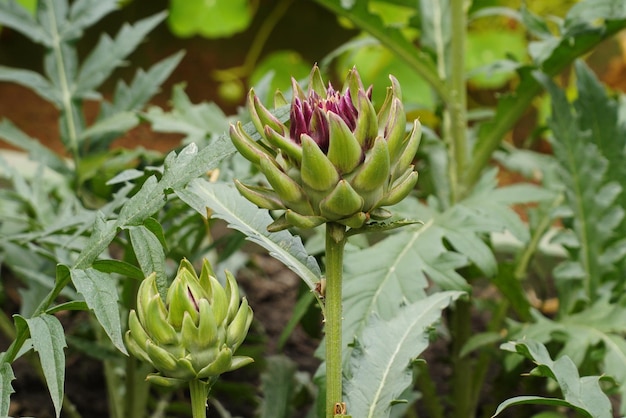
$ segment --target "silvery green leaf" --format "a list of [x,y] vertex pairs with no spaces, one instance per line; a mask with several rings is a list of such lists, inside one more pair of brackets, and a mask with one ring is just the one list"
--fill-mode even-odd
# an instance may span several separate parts
[[356,343],[356,347],[352,352],[349,362],[349,371],[350,377],[345,383],[345,400],[349,408],[349,413],[355,417],[380,418],[389,417],[392,405],[400,401],[399,396],[412,384],[412,373],[410,365],[428,346],[428,329],[440,319],[442,310],[464,293],[462,292],[439,292],[399,309],[393,317],[387,320],[382,319],[377,315],[370,316],[366,325]]
[[268,232],[266,228],[273,220],[266,210],[261,210],[240,195],[234,187],[221,183],[210,183],[206,180],[198,179],[191,182],[187,188],[176,193],[184,201],[201,214],[206,216],[208,208],[213,216],[225,220],[233,228],[245,234],[249,240],[267,249],[271,255],[279,260],[303,279],[312,291],[322,275],[316,260],[307,254],[300,238],[292,235],[287,231],[282,231],[275,233]]
[[65,371],[65,356],[63,350],[66,346],[64,331],[62,325],[55,316],[45,314],[31,318],[16,317],[16,321],[23,321],[28,327],[34,350],[38,353],[44,375],[54,406],[57,418],[60,416],[61,408],[64,395]]
[[117,279],[108,274],[99,271],[92,268],[82,269],[74,268],[70,270],[71,279],[79,293],[83,295],[88,306],[94,313],[99,322],[115,347],[123,353],[127,354],[122,336],[120,316],[120,310],[118,304]]

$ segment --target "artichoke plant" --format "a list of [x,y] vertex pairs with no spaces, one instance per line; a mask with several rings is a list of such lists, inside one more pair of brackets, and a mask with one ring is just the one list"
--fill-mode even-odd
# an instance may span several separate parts
[[254,314],[245,298],[240,302],[238,286],[232,274],[226,272],[226,288],[222,287],[214,276],[209,262],[205,259],[199,278],[190,262],[182,259],[177,274],[169,288],[164,302],[158,291],[154,272],[143,280],[138,290],[136,310],[131,310],[129,317],[129,329],[125,335],[126,344],[130,352],[140,359],[153,365],[159,372],[148,375],[148,380],[160,385],[171,386],[196,380],[211,384],[222,373],[236,369],[252,362],[252,358],[233,355],[246,336]]
[[[345,90],[337,92],[329,82],[327,88],[316,65],[311,72],[306,93],[292,78],[293,90],[289,121],[284,124],[264,107],[252,89],[248,96],[248,105],[252,120],[261,138],[257,143],[243,128],[240,122],[230,127],[230,136],[237,150],[247,159],[256,165],[265,176],[270,186],[246,185],[236,180],[236,186],[242,195],[260,207],[272,210],[284,210],[284,214],[267,228],[272,232],[290,227],[311,228],[327,222],[335,222],[353,228],[360,228],[370,219],[383,219],[391,215],[381,207],[397,204],[414,188],[418,176],[412,164],[421,136],[421,124],[415,119],[410,132],[406,135],[406,117],[401,100],[400,86],[393,76],[384,102],[377,114],[371,100],[372,88],[365,90],[357,70],[353,69],[348,73]],[[287,104],[282,95],[277,93],[275,107]]]

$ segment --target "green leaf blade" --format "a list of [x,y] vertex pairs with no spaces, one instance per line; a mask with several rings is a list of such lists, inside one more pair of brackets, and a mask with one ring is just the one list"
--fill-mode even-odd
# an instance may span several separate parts
[[142,225],[129,227],[129,234],[134,251],[145,278],[156,272],[156,280],[157,288],[164,299],[167,292],[168,284],[165,269],[165,254],[160,241],[149,229]]
[[57,318],[51,315],[43,315],[26,319],[19,317],[26,322],[29,329],[34,350],[38,353],[44,375],[54,406],[57,418],[60,417],[61,408],[64,395],[65,369],[65,356],[63,350],[66,346],[67,348],[63,327]]
[[99,42],[84,61],[76,77],[75,87],[73,93],[75,97],[84,97],[93,94],[94,89],[107,79],[115,68],[123,64],[123,60],[144,40],[147,34],[165,19],[165,13],[160,13],[138,21],[133,25],[126,24],[121,28],[116,37],[112,39],[107,35],[102,35]]
[[18,31],[30,39],[34,42],[45,45],[49,45],[50,41],[48,36],[42,29],[31,13],[18,2],[16,0],[0,1],[0,24],[9,27]]
[[11,145],[18,147],[28,152],[30,156],[33,160],[62,174],[70,174],[70,170],[64,161],[56,154],[51,150],[42,145],[39,141],[30,137],[8,120],[5,119],[0,122],[0,138]]
[[536,403],[568,407],[576,410],[586,416],[592,418],[609,418],[613,417],[611,402],[599,385],[600,376],[592,376],[580,377],[575,365],[568,356],[562,356],[554,362],[545,346],[533,340],[523,340],[504,344],[503,349],[519,353],[533,361],[537,366],[536,370],[540,375],[552,378],[557,381],[563,394],[564,400],[538,397],[525,397],[509,399],[501,404],[497,409],[495,416],[508,406],[529,403]]
[[69,21],[61,35],[64,40],[72,40],[80,37],[84,29],[90,26],[118,8],[118,2],[115,0],[80,0],[72,3],[69,13]]
[[126,355],[127,353],[122,337],[121,324],[118,302],[117,280],[107,274],[91,268],[85,269],[75,269],[70,269],[71,278],[78,292],[82,294],[89,308],[92,309],[102,327],[116,348]]
[[11,382],[16,379],[10,364],[6,362],[2,361],[0,368],[0,416],[8,416],[11,403],[10,398],[11,394],[15,392],[12,386]]
[[189,186],[184,190],[176,192],[179,197],[202,215],[206,216],[208,208],[212,211],[213,215],[228,222],[231,227],[240,231],[251,241],[267,249],[271,255],[279,260],[301,277],[311,290],[315,290],[315,285],[321,277],[321,271],[315,259],[307,254],[299,237],[292,236],[289,232],[285,231],[274,233],[267,232],[266,227],[273,221],[266,210],[261,210],[241,196],[234,187],[218,183],[208,183],[207,181],[198,179],[191,182]]
[[350,414],[357,417],[378,418],[388,417],[392,404],[396,402],[403,391],[411,385],[410,362],[418,356],[428,345],[428,336],[427,329],[440,319],[441,311],[464,293],[462,292],[440,292],[402,308],[394,318],[385,321],[376,316],[372,316],[368,325],[364,330],[356,348],[352,353],[350,364],[353,375],[345,384],[345,398],[348,405]]
[[30,70],[13,68],[4,66],[0,66],[0,80],[17,83],[32,90],[44,99],[58,106],[62,103],[61,98],[57,89],[45,78],[38,73]]

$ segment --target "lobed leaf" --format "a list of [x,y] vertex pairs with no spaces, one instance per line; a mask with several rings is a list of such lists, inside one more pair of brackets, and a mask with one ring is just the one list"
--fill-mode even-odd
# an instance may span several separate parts
[[[616,228],[624,220],[625,208],[619,205],[617,198],[622,192],[622,188],[618,182],[607,178],[608,161],[597,144],[602,141],[617,141],[615,137],[592,136],[591,126],[582,126],[581,114],[577,113],[567,100],[563,91],[557,88],[555,84],[541,75],[536,76],[542,81],[552,98],[552,114],[549,123],[554,138],[553,143],[554,154],[559,164],[559,179],[564,187],[566,202],[572,212],[573,230],[577,237],[576,249],[572,248],[573,259],[567,262],[568,269],[556,269],[557,277],[568,281],[561,284],[572,292],[572,284],[583,291],[586,298],[593,303],[598,297],[598,291],[603,282],[615,273],[617,261],[625,255],[618,247],[624,247],[620,242],[615,242],[617,237]],[[562,301],[561,310],[565,312],[571,309],[579,296],[573,295]],[[600,135],[607,132],[612,135],[615,131],[610,128],[596,128],[594,132]],[[616,257],[602,257],[609,251],[615,252]],[[594,117],[586,116],[587,123],[594,124]],[[573,277],[567,272],[576,272],[582,277]],[[610,150],[615,150],[616,145],[604,145]],[[589,91],[584,89],[579,92],[586,95]],[[586,96],[581,96],[578,102],[586,100]],[[618,121],[614,112],[613,123]]]
[[11,28],[21,33],[36,43],[47,45],[50,45],[50,40],[46,33],[42,29],[31,13],[18,2],[15,0],[6,0],[0,2],[0,24]]
[[11,406],[10,398],[11,394],[15,392],[13,388],[11,382],[16,379],[10,363],[1,360],[0,365],[0,416],[4,417],[8,416],[10,406]]
[[270,255],[284,263],[290,269],[300,276],[310,289],[314,289],[321,276],[320,268],[314,258],[308,255],[299,237],[291,235],[288,231],[282,231],[275,233],[268,232],[266,228],[273,220],[266,210],[261,210],[240,195],[235,188],[222,183],[210,183],[205,180],[198,179],[191,182],[187,188],[176,192],[179,197],[190,206],[204,216],[208,213],[212,216],[222,219],[229,223],[229,226],[241,232],[251,241],[261,246],[269,251]]
[[51,150],[42,145],[39,141],[30,137],[8,120],[4,119],[0,122],[0,138],[11,145],[18,147],[28,152],[31,159],[62,174],[69,174],[69,170],[65,162],[56,154]]
[[[618,103],[616,99],[609,97],[604,86],[596,77],[588,66],[582,60],[575,63],[576,84],[578,91],[578,97],[573,103],[579,122],[581,131],[589,131],[591,139],[608,163],[606,178],[621,183],[626,177],[626,167],[623,163],[626,151],[626,125],[620,120]],[[615,200],[622,208],[626,208],[626,191],[622,190]],[[622,223],[616,233],[623,236],[626,232],[626,224]]]
[[179,84],[174,87],[172,101],[173,109],[169,112],[164,112],[161,108],[153,107],[144,115],[151,123],[154,130],[160,132],[172,132],[185,134],[187,136],[182,140],[187,143],[193,142],[200,143],[205,140],[209,133],[220,133],[227,132],[229,127],[227,115],[214,103],[207,103],[193,104],[184,92],[183,85]]
[[168,288],[168,281],[165,270],[165,255],[163,246],[157,237],[143,224],[138,226],[131,226],[128,228],[131,243],[136,257],[144,275],[144,277],[148,277],[151,273],[156,273],[156,283],[158,291],[164,299]]
[[17,83],[32,90],[42,98],[55,104],[58,106],[61,104],[61,97],[58,90],[45,78],[38,73],[30,70],[13,68],[2,66],[0,66],[0,80]]
[[202,149],[199,153],[196,144],[191,144],[178,153],[172,151],[166,158],[162,177],[158,182],[155,176],[149,177],[135,195],[126,200],[120,211],[119,216],[114,220],[106,220],[102,215],[98,218],[94,226],[94,230],[87,244],[76,260],[74,266],[76,268],[86,268],[107,248],[117,233],[117,229],[141,224],[165,205],[167,192],[181,190],[193,179],[197,178],[218,165],[221,160],[234,153],[234,148],[231,142],[224,137],[222,137],[210,146]]
[[439,292],[400,309],[395,316],[385,321],[375,314],[370,317],[351,355],[348,373],[353,373],[345,383],[345,399],[350,414],[356,417],[379,418],[388,417],[393,404],[402,401],[397,398],[412,384],[412,372],[409,364],[428,346],[428,329],[440,318],[442,310],[464,293],[462,292]]
[[81,269],[73,268],[69,270],[71,278],[78,292],[82,294],[89,308],[92,309],[96,317],[106,333],[116,348],[126,355],[127,353],[122,336],[120,316],[118,303],[117,280],[110,275],[91,268]]
[[68,23],[63,29],[61,36],[65,41],[70,41],[79,38],[82,34],[84,29],[89,27],[93,24],[101,19],[105,16],[118,8],[118,2],[115,0],[78,0],[73,2],[69,11]]
[[[503,137],[519,119],[530,105],[534,97],[542,91],[542,85],[532,76],[533,66],[523,66],[518,69],[519,82],[515,91],[499,97],[498,103],[494,117],[489,121],[480,126],[478,138],[473,149],[473,159],[464,180],[467,185],[472,185],[480,176],[482,171],[494,152],[500,144]],[[626,18],[618,16],[614,20],[609,16],[602,16],[607,19],[603,25],[594,25],[592,20],[581,14],[581,16],[572,15],[561,36],[544,41],[550,44],[541,53],[537,53],[535,65],[548,76],[553,76],[559,73],[578,57],[583,55],[604,40],[609,38],[626,27]],[[594,8],[595,0],[587,0],[579,3],[584,4],[586,8]],[[616,5],[622,0],[607,0]]]
[[[622,398],[626,398],[626,342],[622,337],[626,330],[626,300],[622,299],[616,303],[608,301],[607,297],[603,297],[592,305],[576,314],[564,316],[556,320],[551,320],[535,314],[535,319],[534,323],[526,325],[517,330],[513,329],[511,335],[515,338],[525,337],[540,342],[546,343],[550,341],[558,334],[562,347],[558,356],[566,356],[572,360],[576,366],[582,366],[590,354],[601,348],[603,355],[596,362],[599,368],[605,375],[613,377],[617,384],[617,388]],[[622,406],[620,413],[625,414],[626,406]]]
[[180,51],[156,63],[146,71],[139,68],[129,86],[122,80],[118,81],[113,97],[112,103],[103,102],[101,113],[98,118],[106,117],[118,112],[131,111],[138,111],[159,91],[160,87],[163,83],[171,74],[183,58],[184,52]]
[[[376,313],[384,319],[392,318],[403,303],[413,303],[423,298],[430,280],[444,290],[467,290],[470,286],[456,270],[473,262],[488,278],[497,273],[497,262],[491,250],[484,241],[485,237],[492,232],[509,230],[523,242],[528,239],[527,229],[518,216],[509,206],[513,203],[521,203],[553,198],[553,193],[534,186],[513,186],[511,190],[497,187],[496,171],[492,170],[485,174],[469,197],[441,213],[428,213],[426,208],[420,206],[416,211],[416,218],[425,217],[423,226],[414,228],[409,227],[363,250],[346,253],[345,260],[344,293],[344,341],[349,342],[358,337],[370,314]],[[456,251],[450,251],[449,244]]]
[[82,131],[79,138],[82,142],[90,139],[90,138],[104,135],[114,133],[114,134],[128,131],[138,125],[139,120],[136,114],[130,111],[126,111],[113,114],[109,117],[99,120],[88,128]]
[[112,39],[106,34],[102,35],[99,42],[95,48],[93,48],[82,64],[76,76],[75,87],[72,94],[76,97],[84,97],[94,93],[94,89],[98,87],[109,77],[113,70],[123,64],[123,60],[133,51],[152,29],[165,19],[165,11],[139,21],[132,25],[126,24],[121,28],[116,37]]
[[63,350],[66,346],[64,331],[61,324],[57,318],[51,315],[45,314],[31,318],[24,318],[20,316],[16,316],[15,320],[25,323],[28,327],[34,350],[38,353],[44,375],[54,406],[57,418],[60,416],[61,409],[64,396],[65,366],[65,358]]
[[503,344],[502,349],[519,353],[535,362],[537,366],[534,371],[540,375],[556,380],[563,394],[564,400],[536,397],[530,397],[514,398],[504,402],[497,408],[495,416],[509,406],[534,402],[551,405],[571,407],[589,418],[612,418],[612,406],[607,396],[601,389],[599,383],[600,376],[589,376],[580,378],[578,371],[569,356],[562,356],[557,361],[552,360],[545,346],[533,340],[525,340]]

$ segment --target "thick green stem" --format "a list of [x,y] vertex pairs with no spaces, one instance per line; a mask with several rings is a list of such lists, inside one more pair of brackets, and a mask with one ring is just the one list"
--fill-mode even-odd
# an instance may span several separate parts
[[207,401],[211,385],[212,384],[196,379],[189,382],[190,394],[191,399],[192,415],[193,418],[206,418],[207,408]]
[[450,71],[447,82],[451,92],[452,100],[448,102],[446,112],[449,119],[445,121],[448,129],[450,152],[450,183],[452,194],[451,198],[454,203],[461,200],[466,191],[461,188],[467,162],[467,106],[465,74],[466,26],[466,15],[465,0],[451,0],[451,22],[452,32],[450,46],[450,62],[448,67]]
[[325,303],[326,313],[325,322],[326,344],[326,417],[333,418],[335,414],[335,405],[342,402],[342,285],[343,255],[345,243],[345,235],[346,229],[343,225],[331,222],[326,224],[326,278]]
[[[453,99],[446,108],[448,135],[448,144],[450,148],[449,159],[449,167],[451,198],[453,204],[462,200],[467,191],[463,186],[463,178],[465,174],[467,161],[467,128],[465,72],[466,27],[467,22],[465,0],[451,0],[450,6],[452,34],[450,48],[450,73],[447,81],[452,93]],[[470,337],[471,331],[471,301],[459,300],[456,304],[451,323],[453,372],[452,381],[452,393],[454,405],[454,417],[459,418],[469,418],[475,416],[472,407],[472,389],[471,385],[473,368],[469,360],[460,357],[462,348]]]

